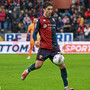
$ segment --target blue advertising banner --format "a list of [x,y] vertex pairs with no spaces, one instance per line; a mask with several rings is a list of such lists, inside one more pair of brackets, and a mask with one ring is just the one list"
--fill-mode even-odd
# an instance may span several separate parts
[[[21,41],[26,41],[27,36],[26,33],[6,33],[5,36],[5,41],[16,41],[14,40]],[[56,35],[57,41],[73,41],[73,33],[57,33]],[[30,40],[30,34],[29,36],[29,42]]]

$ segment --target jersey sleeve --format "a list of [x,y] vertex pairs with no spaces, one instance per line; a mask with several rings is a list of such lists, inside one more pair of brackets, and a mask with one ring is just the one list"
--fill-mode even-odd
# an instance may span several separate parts
[[34,33],[33,34],[33,38],[35,42],[37,39],[37,33],[39,32],[40,24],[40,20],[39,18],[35,27]]

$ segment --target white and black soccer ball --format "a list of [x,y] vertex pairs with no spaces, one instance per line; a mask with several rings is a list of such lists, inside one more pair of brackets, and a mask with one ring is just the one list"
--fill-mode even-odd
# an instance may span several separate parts
[[59,54],[56,54],[53,58],[53,63],[59,66],[63,64],[65,60],[63,55]]

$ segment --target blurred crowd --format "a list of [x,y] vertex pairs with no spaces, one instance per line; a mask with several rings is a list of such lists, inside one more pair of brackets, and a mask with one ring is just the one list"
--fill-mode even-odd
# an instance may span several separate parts
[[0,25],[1,31],[5,30],[9,31],[7,30],[10,30],[14,33],[18,33],[18,31],[19,31],[23,33],[27,31],[27,29],[28,25],[32,23],[32,19],[35,18],[41,17],[39,16],[42,15],[42,5],[44,1],[42,0],[37,0],[39,1],[35,0],[0,0]]
[[[45,1],[49,1],[47,0],[0,0],[0,33],[6,32],[10,32],[9,31],[13,33],[26,33],[27,31],[27,27],[28,29],[29,24],[31,24],[33,19],[36,18],[37,18],[43,15],[43,11],[42,6]],[[78,0],[78,1],[72,4],[71,5],[69,9],[61,10],[57,8],[54,11],[52,15],[54,17],[55,17],[57,24],[57,33],[73,33],[75,39],[78,40],[83,41],[81,40],[87,39],[85,40],[90,40],[90,0]]]

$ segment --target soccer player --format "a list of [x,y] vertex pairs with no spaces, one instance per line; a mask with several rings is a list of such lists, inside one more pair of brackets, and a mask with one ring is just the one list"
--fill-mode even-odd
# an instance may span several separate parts
[[[28,68],[24,71],[21,77],[22,80],[24,80],[29,73],[34,70],[38,69],[43,65],[44,61],[48,58],[52,61],[54,56],[58,53],[60,53],[60,51],[56,38],[56,23],[54,18],[52,17],[51,16],[51,15],[53,11],[53,4],[50,2],[46,2],[43,4],[43,8],[44,12],[43,16],[41,16],[38,20],[35,30],[33,35],[35,43],[36,46],[39,47],[39,50],[37,54],[36,63],[33,64]],[[61,74],[63,81],[65,89],[66,90],[74,90],[73,88],[69,88],[68,85],[67,73],[65,63],[59,66],[59,67],[61,71]],[[36,36],[39,31],[41,38],[40,43],[37,41],[36,40]],[[40,44],[40,48],[39,45],[39,43]]]
[[[30,47],[27,59],[30,59],[31,53],[32,55],[32,50],[35,44],[34,40],[33,39],[33,33],[35,29],[35,27],[37,20],[36,18],[33,19],[33,23],[30,24],[27,31],[27,38],[28,40],[29,32],[31,32],[30,41]],[[37,40],[40,41],[39,34],[38,32],[37,36]]]

